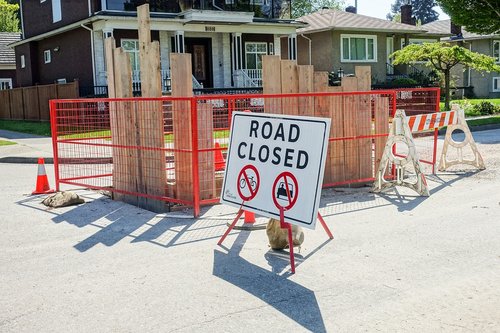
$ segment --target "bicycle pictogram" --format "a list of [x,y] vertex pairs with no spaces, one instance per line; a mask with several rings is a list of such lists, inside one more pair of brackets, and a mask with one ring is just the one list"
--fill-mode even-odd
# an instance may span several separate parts
[[237,182],[238,186],[237,187],[238,193],[241,199],[245,201],[249,201],[255,197],[258,191],[260,183],[260,177],[258,172],[256,168],[252,165],[246,165],[240,172],[238,176]]

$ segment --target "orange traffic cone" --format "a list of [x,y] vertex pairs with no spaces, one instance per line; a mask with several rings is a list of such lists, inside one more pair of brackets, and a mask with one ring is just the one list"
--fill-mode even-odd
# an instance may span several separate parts
[[244,223],[255,223],[255,213],[247,211],[244,211]]
[[37,194],[44,194],[53,193],[55,192],[52,188],[51,190],[48,182],[48,178],[46,172],[43,158],[39,158],[38,161],[38,173],[37,177],[36,188],[32,193],[32,195]]
[[217,141],[215,144],[215,170],[217,171],[221,171],[225,169],[226,164],[221,150],[220,149],[220,145]]

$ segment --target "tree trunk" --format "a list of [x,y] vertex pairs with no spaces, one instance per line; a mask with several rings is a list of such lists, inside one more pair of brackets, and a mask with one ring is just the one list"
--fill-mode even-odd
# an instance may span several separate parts
[[444,72],[445,86],[445,111],[449,111],[450,109],[450,69],[446,69]]

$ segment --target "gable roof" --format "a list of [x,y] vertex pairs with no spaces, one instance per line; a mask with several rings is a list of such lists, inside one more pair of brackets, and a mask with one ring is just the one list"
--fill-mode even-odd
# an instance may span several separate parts
[[[426,30],[430,33],[439,34],[446,34],[451,35],[450,31],[451,19],[441,20],[435,21],[422,25],[422,28]],[[462,26],[462,33],[463,39],[477,39],[490,38],[494,36],[499,36],[494,34],[486,35],[482,35],[466,31]],[[444,40],[457,40],[456,36],[451,38],[444,38]]]
[[341,30],[373,32],[387,32],[416,33],[425,33],[425,30],[420,27],[410,25],[353,13],[338,10],[328,9],[323,9],[314,13],[300,17],[295,20],[309,23],[307,27],[298,29],[297,33],[310,33],[331,30]]
[[15,54],[14,49],[7,45],[20,40],[22,35],[19,33],[4,32],[0,32],[0,64],[15,64]]

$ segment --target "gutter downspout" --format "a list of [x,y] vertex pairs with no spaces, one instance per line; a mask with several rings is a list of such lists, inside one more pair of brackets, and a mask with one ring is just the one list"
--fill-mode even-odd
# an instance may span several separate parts
[[88,0],[88,16],[90,17],[92,15],[91,4],[91,0]]
[[93,80],[93,84],[95,87],[96,83],[96,78],[95,63],[94,48],[94,44],[93,29],[87,27],[83,24],[79,25],[90,32],[91,42],[91,60],[92,64]]
[[300,36],[308,40],[309,44],[309,65],[311,65],[312,61],[312,41],[311,39],[307,37],[302,34],[300,34]]
[[22,0],[19,1],[20,10],[19,8],[21,15],[20,14],[21,24],[22,34],[22,38],[23,40],[25,35],[24,30],[24,24],[23,15],[24,15],[23,11]]

